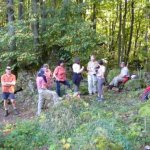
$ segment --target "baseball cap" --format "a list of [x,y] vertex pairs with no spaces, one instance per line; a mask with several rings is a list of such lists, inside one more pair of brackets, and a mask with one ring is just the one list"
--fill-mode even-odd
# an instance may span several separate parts
[[11,70],[11,67],[9,66],[6,67],[7,70]]

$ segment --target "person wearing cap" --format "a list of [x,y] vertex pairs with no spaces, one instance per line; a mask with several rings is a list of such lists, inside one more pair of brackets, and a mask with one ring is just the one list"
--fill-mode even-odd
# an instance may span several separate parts
[[121,62],[120,64],[121,70],[120,74],[118,76],[114,77],[112,81],[110,82],[109,86],[110,90],[112,87],[117,87],[119,82],[121,82],[125,79],[123,78],[129,77],[129,70],[125,63],[126,62]]
[[81,67],[80,65],[80,61],[79,58],[75,58],[74,61],[74,63],[72,67],[73,71],[73,76],[74,90],[74,96],[76,96],[80,97],[79,89],[80,83],[82,79],[82,77],[81,73],[83,72],[84,68],[84,66]]
[[15,91],[16,77],[15,75],[11,73],[11,67],[7,66],[6,69],[6,73],[1,76],[2,92],[2,97],[4,101],[5,116],[6,118],[9,114],[8,109],[8,102],[6,101],[10,100],[12,104],[14,110],[14,114],[17,115],[19,114],[17,109],[16,106],[16,102],[14,93]]
[[61,84],[63,84],[67,86],[68,88],[72,88],[71,87],[68,81],[67,82],[66,74],[66,70],[64,66],[64,61],[63,60],[59,60],[58,65],[55,69],[53,74],[53,78],[55,78],[56,82],[56,91],[59,97],[60,95],[61,97],[61,93],[60,90]]
[[97,100],[100,101],[102,101],[104,99],[103,92],[103,86],[105,82],[105,76],[106,66],[105,68],[103,60],[100,60],[99,63],[99,67],[97,71],[97,82],[98,96]]
[[88,89],[89,95],[95,94],[97,91],[97,86],[96,82],[97,84],[96,70],[98,66],[98,62],[96,60],[94,55],[91,55],[90,60],[88,63],[87,67],[88,75]]
[[53,84],[52,76],[53,76],[52,72],[49,68],[49,65],[48,64],[44,64],[43,67],[44,71],[45,69],[45,74],[47,81],[47,88],[50,89],[52,88],[52,82]]
[[45,71],[42,67],[38,73],[36,78],[36,82],[38,91],[38,108],[37,115],[39,116],[41,112],[43,105],[45,99],[49,99],[49,98],[53,100],[54,104],[54,105],[58,103],[59,99],[59,98],[56,92],[54,91],[49,90],[47,86],[47,80],[45,75]]

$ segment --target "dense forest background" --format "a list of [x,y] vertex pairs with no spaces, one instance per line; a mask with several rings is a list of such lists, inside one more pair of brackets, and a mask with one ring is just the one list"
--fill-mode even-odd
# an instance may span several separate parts
[[16,70],[20,68],[28,69],[37,68],[43,63],[51,63],[52,66],[59,58],[64,59],[68,64],[71,63],[72,58],[76,56],[80,56],[83,63],[87,63],[90,54],[95,54],[98,59],[106,57],[109,62],[110,66],[117,65],[119,62],[124,61],[130,64],[134,67],[138,64],[147,64],[150,56],[149,44],[150,32],[150,4],[149,0],[6,0],[8,1],[0,0],[0,53],[1,63],[4,67],[7,64],[13,65]]

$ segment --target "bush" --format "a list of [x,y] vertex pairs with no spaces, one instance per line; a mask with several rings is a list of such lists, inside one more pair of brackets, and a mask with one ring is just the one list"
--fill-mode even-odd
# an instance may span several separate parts
[[110,70],[107,76],[107,81],[109,82],[113,81],[111,80],[120,73],[120,69],[112,69],[114,70]]
[[129,80],[125,85],[125,89],[131,91],[135,91],[146,87],[146,85],[143,79],[135,79],[133,80]]
[[4,139],[4,140],[3,144],[5,149],[20,150],[24,150],[26,149],[31,150],[35,148],[39,148],[44,145],[48,142],[48,137],[47,133],[44,133],[40,127],[38,122],[34,120],[35,121],[30,121],[22,122],[17,124],[16,128],[12,129],[14,128],[11,129],[10,134],[7,135]]

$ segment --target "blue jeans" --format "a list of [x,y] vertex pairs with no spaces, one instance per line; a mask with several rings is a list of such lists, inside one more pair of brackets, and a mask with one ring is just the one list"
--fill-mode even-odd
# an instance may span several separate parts
[[67,86],[68,88],[72,88],[71,87],[68,81],[66,80],[64,81],[56,81],[56,91],[59,97],[60,95],[61,97],[61,93],[60,90],[61,84],[63,84]]

